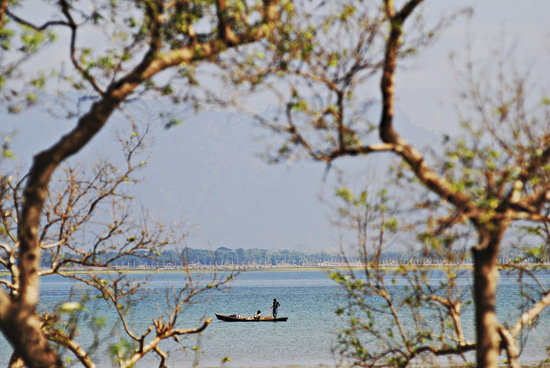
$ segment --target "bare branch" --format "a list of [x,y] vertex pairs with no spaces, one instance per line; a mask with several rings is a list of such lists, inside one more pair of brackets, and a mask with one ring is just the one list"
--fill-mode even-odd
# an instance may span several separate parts
[[443,349],[439,349],[433,346],[424,346],[416,349],[413,355],[411,355],[411,359],[419,355],[424,352],[430,352],[437,356],[451,355],[458,354],[462,354],[466,352],[476,350],[477,344],[474,342],[470,343],[467,343],[456,346]]
[[44,250],[53,248],[58,247],[63,244],[66,240],[67,239],[63,239],[63,240],[58,241],[54,243],[46,244],[41,244],[41,248],[44,249]]
[[411,0],[404,4],[400,11],[399,10],[398,16],[403,20],[408,18],[409,16],[414,10],[423,0]]
[[11,252],[11,247],[9,245],[2,243],[0,243],[0,248],[4,249],[7,254],[10,254]]
[[66,0],[60,0],[59,4],[62,10],[63,15],[67,18],[67,23],[66,24],[71,30],[70,57],[73,65],[77,71],[81,74],[84,79],[88,81],[95,91],[97,91],[101,96],[104,92],[98,85],[93,77],[79,64],[75,55],[76,49],[76,41],[78,26],[74,20],[70,12],[70,7]]
[[531,307],[531,309],[523,313],[515,324],[510,331],[511,337],[515,338],[519,335],[523,328],[527,325],[541,313],[544,309],[550,305],[550,291],[545,296]]
[[462,302],[458,301],[454,302],[451,301],[447,298],[443,298],[439,296],[435,295],[428,296],[433,300],[438,302],[444,305],[447,309],[452,318],[459,343],[462,345],[466,343],[462,328],[460,321],[460,313],[462,305]]
[[60,329],[55,329],[54,331],[50,331],[46,333],[48,339],[63,346],[71,351],[78,359],[84,367],[91,368],[95,368],[96,366],[88,355],[86,351],[69,336],[66,336]]
[[[9,10],[6,10],[6,14],[12,19],[16,22],[20,24],[33,29],[36,31],[42,31],[54,26],[61,26],[70,27],[70,24],[66,22],[60,21],[49,21],[41,25],[36,25],[29,22],[16,15]],[[8,0],[4,1],[6,2],[6,3],[10,1]]]
[[144,355],[153,350],[159,354],[158,345],[162,340],[173,337],[200,333],[205,330],[212,320],[211,318],[203,322],[202,326],[194,329],[173,329],[165,326],[159,321],[155,321],[156,332],[157,336],[156,336],[147,344],[141,347],[139,351],[134,352],[133,356],[121,363],[121,366],[126,367],[130,367],[137,363]]
[[500,335],[502,339],[502,343],[501,344],[507,353],[508,359],[508,368],[520,368],[521,366],[519,359],[520,351],[516,340],[512,333],[508,330],[501,326],[499,330]]

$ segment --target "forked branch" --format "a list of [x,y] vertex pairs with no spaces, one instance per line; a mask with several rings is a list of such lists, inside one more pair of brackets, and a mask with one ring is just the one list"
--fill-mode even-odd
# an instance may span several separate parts
[[[158,347],[159,343],[165,339],[187,335],[200,333],[204,331],[213,319],[210,318],[203,322],[203,323],[200,327],[193,329],[176,329],[168,326],[159,321],[154,321],[156,332],[156,336],[148,343],[142,346],[137,350],[134,353],[130,358],[120,363],[120,367],[129,367],[133,366],[145,355],[151,351],[155,351],[160,357],[165,359],[166,357],[165,353]],[[163,366],[163,362],[161,362],[161,367]]]

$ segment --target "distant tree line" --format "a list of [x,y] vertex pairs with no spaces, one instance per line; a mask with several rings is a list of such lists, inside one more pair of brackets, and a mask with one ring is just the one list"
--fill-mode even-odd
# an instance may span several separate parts
[[327,261],[332,261],[339,258],[336,254],[327,252],[307,254],[302,252],[285,250],[271,250],[253,248],[249,249],[237,248],[239,249],[232,249],[224,247],[220,247],[213,251],[188,248],[182,252],[183,258],[192,263],[211,264],[213,263],[221,265],[226,264],[250,264],[254,263],[264,265],[276,265],[282,262],[290,264],[321,263]]
[[[121,257],[114,264],[131,264],[152,266],[165,263],[181,264],[224,265],[224,264],[245,265],[254,263],[264,265],[277,265],[281,263],[295,264],[300,265],[343,261],[338,254],[325,251],[311,254],[295,251],[284,250],[248,249],[239,248],[233,249],[222,247],[213,250],[186,248],[182,251],[170,250],[164,250],[161,252],[138,252],[134,254]],[[101,262],[102,258],[107,259],[113,255],[108,252],[96,254],[96,261]],[[44,267],[51,265],[51,257],[45,254],[40,264]],[[75,255],[72,254],[69,256],[74,259]]]
[[[113,265],[142,265],[151,266],[167,264],[181,265],[190,264],[213,265],[224,265],[228,264],[239,265],[248,265],[252,264],[263,265],[278,265],[282,263],[293,265],[315,265],[326,262],[335,263],[347,261],[352,262],[360,262],[360,257],[349,257],[343,258],[339,253],[324,251],[313,253],[308,253],[291,250],[270,250],[253,248],[249,249],[220,247],[214,250],[187,248],[181,251],[173,250],[165,250],[161,252],[148,252],[144,251],[121,257]],[[417,252],[395,251],[386,251],[381,256],[382,261],[398,260],[404,262],[411,259],[420,259],[427,256]],[[511,248],[508,252],[503,252],[503,256],[514,260],[530,258],[531,254]],[[98,252],[95,262],[102,262],[114,256],[109,252]],[[41,267],[49,267],[51,263],[51,255],[45,254],[41,262]],[[65,258],[75,259],[76,255],[66,253]]]

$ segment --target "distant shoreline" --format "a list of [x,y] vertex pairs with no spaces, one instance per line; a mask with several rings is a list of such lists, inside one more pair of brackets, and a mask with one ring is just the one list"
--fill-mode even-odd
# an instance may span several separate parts
[[[149,268],[145,269],[133,268],[123,268],[87,269],[64,269],[61,273],[146,273],[174,273],[183,272],[198,273],[221,272],[273,272],[294,271],[301,272],[322,271],[326,272],[337,271],[341,272],[346,271],[352,271],[363,270],[363,267],[355,266],[351,267],[341,266],[329,266],[283,267],[279,266],[267,267],[257,267],[235,266],[232,267],[224,266],[219,267],[203,268],[191,268],[187,269],[183,267],[177,268]],[[411,265],[411,269],[438,270],[442,270],[450,268],[455,269],[473,269],[473,266],[432,266],[412,267]],[[388,271],[399,269],[399,266],[381,266],[380,269]]]
[[[105,273],[119,272],[136,273],[160,273],[164,272],[168,273],[181,272],[199,273],[208,272],[247,272],[266,271],[270,272],[287,271],[324,271],[328,272],[335,271],[353,271],[364,270],[365,266],[351,266],[339,265],[317,266],[257,266],[253,267],[241,266],[229,266],[216,266],[195,268],[175,267],[143,268],[122,267],[100,268],[65,269],[60,272],[65,273],[78,273],[82,272]],[[473,265],[441,265],[410,265],[406,266],[410,270],[445,270],[449,269],[458,270],[473,270]],[[549,265],[544,265],[530,264],[528,265],[516,265],[519,267],[550,269]],[[402,266],[396,265],[383,265],[378,268],[385,271],[397,270]],[[499,265],[499,269],[509,268],[509,265]]]
[[[221,266],[185,267],[181,266],[173,267],[150,267],[144,268],[123,266],[107,267],[103,268],[99,267],[84,267],[64,268],[58,272],[62,274],[105,273],[129,273],[140,274],[163,273],[174,273],[183,272],[198,273],[221,272],[250,272],[265,271],[269,272],[290,271],[323,271],[327,272],[336,271],[350,271],[364,270],[364,267],[355,265],[349,266],[339,264],[337,265],[315,266],[293,266],[289,265],[281,266],[256,266],[252,267],[244,266],[227,265]],[[448,269],[461,270],[473,270],[473,265],[439,265],[408,265],[410,270],[444,270]],[[390,271],[399,269],[400,265],[383,265],[378,268],[385,271]],[[548,269],[550,265],[527,264],[529,265],[516,265],[521,267],[534,268],[534,267]],[[0,270],[0,276],[10,275],[7,270]],[[508,265],[500,265],[500,269],[504,269]]]

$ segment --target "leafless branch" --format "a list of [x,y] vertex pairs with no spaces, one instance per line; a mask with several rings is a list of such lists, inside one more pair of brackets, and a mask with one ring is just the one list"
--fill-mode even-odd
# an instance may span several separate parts
[[522,314],[518,320],[510,330],[510,335],[512,338],[516,338],[524,327],[527,325],[543,311],[547,307],[550,305],[550,291],[545,296],[536,303],[527,311]]
[[515,337],[510,331],[501,326],[500,331],[500,335],[502,339],[502,343],[501,344],[506,352],[508,357],[508,368],[520,368],[521,366],[519,360],[520,351]]

